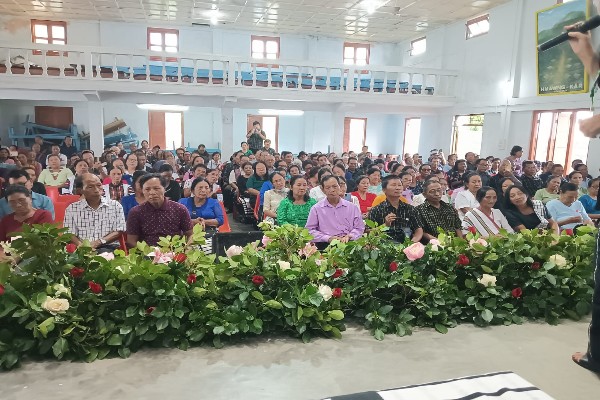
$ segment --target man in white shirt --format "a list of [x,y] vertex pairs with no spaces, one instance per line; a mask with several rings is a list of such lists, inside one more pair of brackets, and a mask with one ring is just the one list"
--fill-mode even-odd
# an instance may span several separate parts
[[60,163],[61,167],[65,167],[67,164],[68,160],[66,155],[62,154],[61,153],[61,149],[59,145],[54,144],[51,148],[51,152],[46,158],[46,165],[48,165],[48,158],[53,155],[57,155],[60,159]]
[[75,190],[81,189],[82,197],[80,201],[71,204],[67,207],[63,224],[73,236],[72,243],[79,245],[86,240],[90,242],[91,247],[99,252],[111,252],[118,247],[118,240],[121,234],[126,230],[126,226],[123,209],[119,202],[103,197],[103,190],[101,180],[95,175],[87,173],[76,178],[74,184]]

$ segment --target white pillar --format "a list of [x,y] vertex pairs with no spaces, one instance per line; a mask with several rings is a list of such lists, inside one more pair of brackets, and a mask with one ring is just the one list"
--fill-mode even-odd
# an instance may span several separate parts
[[234,150],[233,137],[233,107],[222,107],[221,110],[222,129],[221,148],[221,152],[224,158],[228,158],[232,154]]
[[103,131],[104,121],[102,102],[98,99],[88,101],[88,124],[90,132],[90,148],[97,156],[101,155],[104,148],[104,135]]
[[[345,111],[338,109],[332,113],[333,123],[333,130],[331,140],[331,146],[329,151],[339,154],[343,152],[344,128]],[[328,144],[324,143],[322,148],[318,149],[324,152],[327,151],[327,145]]]

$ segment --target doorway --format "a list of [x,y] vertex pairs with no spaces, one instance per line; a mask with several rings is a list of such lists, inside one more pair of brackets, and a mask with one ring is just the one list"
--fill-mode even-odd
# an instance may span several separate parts
[[253,129],[253,122],[257,121],[261,124],[262,130],[266,133],[266,138],[271,140],[271,147],[277,152],[279,152],[278,147],[278,138],[279,116],[253,115],[247,114],[247,128],[246,133]]
[[168,149],[173,150],[183,146],[183,136],[184,130],[183,123],[183,112],[148,111],[149,141],[151,147],[159,145],[161,149]]

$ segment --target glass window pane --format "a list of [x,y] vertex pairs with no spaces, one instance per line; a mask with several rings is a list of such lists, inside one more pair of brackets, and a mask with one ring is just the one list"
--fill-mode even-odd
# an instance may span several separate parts
[[271,53],[267,53],[266,56],[266,58],[272,60],[276,60],[277,58],[277,54]]
[[426,49],[426,39],[421,39],[412,43],[411,54],[412,55],[417,55],[425,53]]
[[356,65],[358,65],[362,66],[367,65],[367,63],[366,59],[362,59],[358,58],[356,60]]
[[253,51],[252,55],[252,59],[253,58],[261,59],[264,58],[264,54],[262,53],[254,53]]
[[354,58],[354,47],[345,47],[344,52],[344,58]]
[[159,52],[163,51],[162,46],[152,46],[151,45],[150,50],[154,51],[158,51]]
[[556,126],[556,132],[554,148],[553,162],[564,165],[565,171],[569,168],[565,164],[567,157],[567,149],[569,138],[570,132],[571,116],[571,112],[561,112],[558,116],[558,120]]
[[587,161],[589,147],[589,143],[590,139],[588,137],[584,136],[580,129],[579,125],[581,120],[589,118],[593,116],[593,112],[589,111],[580,111],[576,113],[576,120],[575,125],[573,130],[573,134],[571,142],[571,154],[570,161],[581,159],[585,164]]
[[362,59],[366,60],[367,58],[367,49],[365,48],[357,48],[356,51],[356,58],[358,59]]
[[52,37],[55,39],[65,39],[65,28],[62,26],[52,26]]
[[35,37],[42,37],[47,38],[48,36],[48,30],[46,25],[36,24],[34,26],[34,33]]
[[59,40],[53,39],[52,44],[61,45],[65,45],[65,41],[63,40]]
[[354,59],[352,58],[344,58],[344,64],[347,65],[353,65],[354,63]]
[[260,40],[253,40],[252,43],[252,52],[255,53],[263,53],[264,51],[264,42]]
[[551,134],[553,119],[553,112],[542,112],[539,117],[537,137],[536,147],[534,160],[544,162],[548,160],[548,150],[549,142]]
[[278,53],[278,43],[275,41],[267,41],[266,44],[266,52],[269,53]]
[[151,32],[150,35],[150,44],[152,45],[156,45],[161,46],[162,44],[162,34],[157,32]]
[[411,118],[406,120],[405,130],[404,137],[404,148],[403,153],[409,153],[411,154],[418,153],[419,149],[420,136],[421,130],[421,118]]
[[172,33],[166,33],[165,36],[165,45],[177,47],[178,45],[178,38],[176,34]]
[[361,119],[351,119],[349,126],[349,138],[348,149],[354,151],[359,151],[364,144],[365,136],[365,120]]
[[177,113],[169,112],[165,112],[165,140],[167,149],[174,149],[178,148],[182,146],[183,137],[182,132],[182,114],[178,112]]
[[48,44],[48,40],[46,39],[40,38],[36,38],[35,43]]
[[177,47],[169,46],[168,45],[165,49],[166,52],[175,53],[177,52]]

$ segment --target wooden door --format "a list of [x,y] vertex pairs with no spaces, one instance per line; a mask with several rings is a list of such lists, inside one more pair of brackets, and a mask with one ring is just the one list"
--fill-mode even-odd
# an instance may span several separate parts
[[162,149],[166,149],[166,134],[165,111],[148,111],[149,142],[151,148],[152,147],[158,145]]
[[70,125],[73,124],[73,107],[38,106],[35,106],[35,123],[42,125],[60,129],[69,130]]

